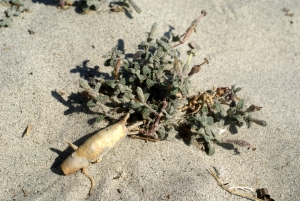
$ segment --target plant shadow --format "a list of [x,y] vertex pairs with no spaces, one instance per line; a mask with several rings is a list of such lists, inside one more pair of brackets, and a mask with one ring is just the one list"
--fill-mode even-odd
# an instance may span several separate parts
[[[67,97],[67,100],[64,99],[63,96],[62,92],[57,91],[53,90],[55,91],[51,91],[51,95],[59,102],[68,108],[68,109],[64,111],[64,115],[69,115],[73,113],[76,113],[83,112],[86,114],[97,114],[97,113],[93,111],[88,107],[87,106],[87,102],[90,100],[84,95],[85,94],[80,92],[72,93]],[[84,79],[89,81],[95,77],[101,76],[105,78],[106,79],[111,79],[111,75],[110,77],[108,73],[100,73],[99,70],[99,66],[95,66],[92,68],[87,65],[89,61],[90,60],[87,60],[83,61],[81,66],[77,66],[73,69],[70,70],[71,73],[79,73],[80,77],[84,78]],[[92,119],[88,121],[90,125],[94,123],[95,118]]]
[[72,7],[73,7],[75,12],[79,14],[83,14],[87,13],[83,11],[83,6],[85,6],[85,1],[83,0],[78,0],[70,1],[50,0],[32,0],[33,3],[37,3],[42,4],[49,6],[54,6],[58,8],[56,9],[62,9],[58,6],[60,6],[60,3],[67,2],[72,4],[67,4],[63,5],[69,7],[65,9],[68,9]]
[[[71,93],[67,98],[67,100],[64,99],[61,93],[62,92],[56,91],[55,90],[51,92],[51,95],[57,100],[65,106],[69,108],[63,112],[65,113],[63,114],[68,115],[75,113],[83,112],[86,114],[97,114],[99,113],[92,111],[88,106],[87,108],[87,103],[89,100],[87,96],[86,97],[84,93],[79,92],[75,93]],[[114,79],[114,77],[108,73],[102,72],[100,72],[100,67],[98,66],[91,67],[87,64],[91,61],[89,60],[84,60],[81,65],[78,65],[74,68],[70,70],[70,73],[78,73],[81,78],[85,80],[89,83],[93,82],[93,79],[100,77],[104,78],[106,80],[110,80]],[[123,52],[125,55],[125,59],[132,58],[134,54],[125,54],[125,45],[124,44],[124,40],[122,39],[118,39],[117,44],[117,49]],[[87,121],[90,125],[94,123],[96,118],[96,117],[89,120]],[[120,70],[124,70],[123,68]]]
[[239,148],[236,148],[233,144],[229,143],[221,142],[223,143],[218,143],[216,144],[223,148],[227,150],[231,150],[229,151],[233,150],[235,155],[239,155],[241,152],[237,149]]
[[33,3],[37,3],[42,4],[49,6],[57,6],[59,2],[59,0],[32,0]]
[[171,34],[174,29],[175,31],[175,28],[173,26],[169,25],[169,30],[168,31],[164,33],[164,36],[168,38],[170,41],[171,37]]

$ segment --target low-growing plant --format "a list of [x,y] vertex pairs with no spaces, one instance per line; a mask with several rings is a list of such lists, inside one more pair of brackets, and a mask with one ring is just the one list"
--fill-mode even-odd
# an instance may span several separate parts
[[26,11],[29,11],[29,6],[27,1],[21,0],[0,0],[0,3],[10,6],[9,7],[6,11],[5,9],[5,17],[2,19],[0,19],[0,27],[9,27],[11,26],[13,21],[12,17],[14,16],[18,16],[22,13]]
[[[157,25],[155,22],[150,31],[146,33],[146,39],[138,45],[138,50],[131,59],[127,58],[123,52],[114,47],[108,53],[103,56],[106,60],[104,64],[106,66],[112,68],[112,77],[108,79],[102,76],[89,78],[87,83],[85,79],[80,79],[80,85],[86,90],[83,92],[89,99],[86,106],[97,108],[99,115],[96,120],[98,122],[104,119],[116,121],[127,113],[131,113],[129,121],[132,123],[141,122],[139,128],[134,132],[140,134],[141,139],[164,140],[178,135],[182,137],[184,141],[190,144],[199,144],[203,145],[203,149],[211,156],[215,153],[215,144],[224,143],[229,143],[253,148],[251,144],[243,140],[226,139],[222,141],[220,134],[225,131],[224,126],[229,125],[243,126],[246,122],[249,128],[253,121],[254,122],[266,127],[266,122],[252,118],[252,113],[262,108],[254,105],[245,108],[244,100],[238,97],[237,94],[241,89],[234,86],[226,87],[220,87],[190,96],[189,94],[190,82],[190,78],[198,73],[203,65],[210,62],[205,58],[201,64],[195,65],[191,68],[191,62],[196,53],[194,49],[187,51],[188,59],[184,62],[181,58],[181,54],[179,50],[175,48],[185,42],[195,29],[200,19],[206,15],[203,11],[201,15],[197,20],[193,21],[191,25],[182,36],[172,34],[171,38],[164,36],[158,39],[153,38]],[[174,42],[180,42],[175,45]]]
[[96,11],[98,10],[100,6],[101,0],[74,0],[76,1],[68,0],[59,0],[58,8],[60,8],[64,10],[68,9],[70,6],[74,6],[82,10],[83,13],[86,13],[90,11]]
[[138,6],[134,0],[121,0],[123,1],[112,2],[110,3],[111,11],[116,12],[123,12],[128,11],[130,13],[132,12],[132,8],[138,13],[140,14],[142,11],[139,6]]
[[[83,13],[86,13],[90,11],[95,11],[99,10],[100,4],[101,3],[105,2],[101,0],[59,0],[59,2],[58,7],[64,10],[68,9],[70,5],[71,6],[75,6],[81,9]],[[133,9],[134,10],[138,13],[141,13],[142,11],[138,5],[136,4],[134,0],[123,0],[121,1],[111,2],[110,5],[111,11],[116,12],[126,12],[124,11],[131,13]]]
[[[0,27],[9,27],[11,26],[13,21],[13,17],[18,16],[22,13],[26,11],[29,11],[29,5],[28,1],[24,0],[0,0],[0,4],[1,4],[8,7],[8,9],[4,11],[5,15],[4,19],[0,19]],[[95,11],[99,10],[100,4],[104,2],[101,0],[57,0],[59,1],[57,6],[62,9],[65,10],[69,8],[70,6],[74,6],[76,7],[84,13],[86,13],[90,11]],[[136,4],[134,0],[120,0],[122,1],[112,2],[110,4],[110,10],[114,12],[124,12],[131,13],[134,9],[137,13],[141,13],[142,11],[138,5]]]

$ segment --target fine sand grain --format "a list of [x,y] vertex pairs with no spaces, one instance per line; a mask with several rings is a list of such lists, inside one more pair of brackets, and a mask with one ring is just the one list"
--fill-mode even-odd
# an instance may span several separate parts
[[[65,11],[57,9],[51,1],[30,1],[31,11],[15,18],[12,27],[0,29],[0,148],[0,200],[86,200],[91,182],[79,172],[69,176],[63,176],[60,169],[60,164],[72,151],[67,146],[66,140],[80,144],[89,136],[97,131],[100,127],[93,124],[97,115],[90,112],[82,105],[83,97],[79,94],[82,90],[79,86],[79,78],[95,70],[109,73],[111,69],[104,67],[102,55],[117,45],[122,46],[126,54],[133,53],[153,23],[158,22],[157,37],[161,36],[170,30],[170,26],[175,28],[174,33],[183,33],[193,20],[199,16],[201,10],[207,10],[207,15],[198,25],[197,31],[188,41],[193,43],[198,49],[198,53],[192,64],[203,62],[204,56],[211,62],[192,78],[191,95],[214,87],[235,85],[244,89],[239,93],[246,101],[247,105],[253,104],[261,106],[262,110],[255,117],[268,121],[268,127],[253,125],[251,129],[240,128],[238,134],[225,133],[224,136],[248,141],[256,147],[256,152],[235,146],[217,147],[216,154],[210,157],[194,146],[188,146],[181,140],[177,139],[155,143],[128,138],[104,157],[102,163],[89,165],[89,172],[95,180],[94,194],[87,200],[198,200],[217,201],[230,200],[235,201],[247,199],[231,195],[222,189],[206,170],[213,166],[222,171],[222,180],[233,186],[244,186],[254,188],[268,188],[271,197],[276,200],[300,200],[299,154],[300,134],[300,44],[300,0],[282,1],[246,1],[228,0],[224,1],[176,0],[157,1],[135,0],[144,11],[140,14],[133,12],[131,18],[123,13],[109,13],[107,2],[102,5],[99,12],[91,12],[82,16],[73,7]],[[179,45],[183,59],[187,48]],[[289,9],[293,16],[286,16],[283,8]],[[30,124],[31,128],[26,136],[25,129]],[[32,30],[35,34],[30,34],[27,30]],[[1,12],[5,8],[0,4]],[[112,179],[119,175],[120,179]]]

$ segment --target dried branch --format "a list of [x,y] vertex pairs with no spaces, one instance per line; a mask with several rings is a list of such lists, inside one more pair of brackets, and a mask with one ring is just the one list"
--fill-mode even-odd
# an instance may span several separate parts
[[117,79],[119,78],[119,71],[121,63],[121,58],[119,57],[117,61],[116,65],[113,72],[114,78]]
[[241,193],[231,189],[222,183],[216,173],[213,169],[207,169],[208,172],[214,177],[217,182],[223,189],[232,194],[246,198],[257,201],[264,201],[264,200],[257,198],[256,197]]
[[[152,126],[151,130],[149,131],[148,131],[147,135],[150,136],[154,137],[156,139],[157,137],[155,133],[156,130],[158,129],[160,120],[163,115],[163,112],[161,111],[158,115],[155,122]],[[167,106],[167,101],[165,100],[163,101],[163,105],[161,109],[161,110],[164,110]]]
[[127,129],[130,131],[134,129],[134,128],[138,128],[138,126],[143,125],[143,121],[139,121],[141,122],[136,122],[136,123],[130,126],[127,126]]
[[144,140],[148,141],[157,142],[160,140],[145,137],[142,137],[134,135],[130,135],[131,138]]
[[199,19],[194,20],[184,34],[182,34],[183,39],[184,40],[180,41],[180,43],[172,47],[176,47],[184,43],[190,36],[193,32],[196,32],[196,28],[198,24],[199,21],[206,15],[206,11],[203,11],[202,9],[201,14],[198,18]]

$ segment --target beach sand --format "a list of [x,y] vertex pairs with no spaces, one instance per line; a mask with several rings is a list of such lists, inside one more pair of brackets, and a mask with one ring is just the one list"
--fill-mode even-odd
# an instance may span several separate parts
[[[219,1],[204,1],[192,0],[180,1],[136,0],[143,11],[140,15],[133,11],[131,16],[121,13],[109,13],[108,2],[102,4],[99,11],[81,15],[72,7],[64,11],[54,6],[55,2],[47,1],[30,2],[31,11],[14,18],[12,26],[8,28],[0,28],[0,117],[0,200],[101,200],[199,200],[216,201],[231,200],[235,201],[248,199],[232,195],[221,188],[206,169],[214,167],[220,171],[222,181],[232,186],[243,186],[255,189],[266,187],[274,200],[300,200],[299,153],[300,135],[300,67],[300,2],[296,0],[286,1],[239,1],[235,0]],[[156,38],[168,33],[171,25],[174,29],[174,33],[182,34],[194,19],[200,15],[201,10],[207,10],[207,16],[198,24],[197,31],[188,41],[197,47],[197,56],[193,59],[192,64],[199,64],[206,57],[211,64],[202,67],[201,71],[192,78],[191,95],[214,87],[235,85],[243,88],[239,95],[246,100],[246,105],[254,104],[263,108],[253,116],[268,121],[268,127],[253,125],[249,130],[245,127],[239,128],[237,133],[226,132],[223,138],[243,139],[257,147],[255,152],[238,146],[217,146],[215,155],[208,156],[195,146],[187,146],[180,138],[154,143],[128,138],[104,157],[101,163],[91,164],[88,170],[95,180],[95,187],[92,197],[87,196],[91,183],[80,171],[69,176],[63,176],[59,165],[72,151],[67,145],[67,140],[79,145],[88,137],[101,128],[99,124],[94,124],[97,114],[91,112],[81,103],[85,100],[80,94],[79,78],[99,71],[108,73],[112,70],[104,66],[102,56],[114,46],[123,47],[126,54],[134,53],[154,22],[158,23]],[[28,124],[33,126],[28,136],[22,136]],[[187,46],[178,46],[184,59]],[[289,9],[293,16],[287,16],[283,8]],[[0,4],[1,12],[7,8]],[[28,30],[32,30],[35,34],[29,34]]]

